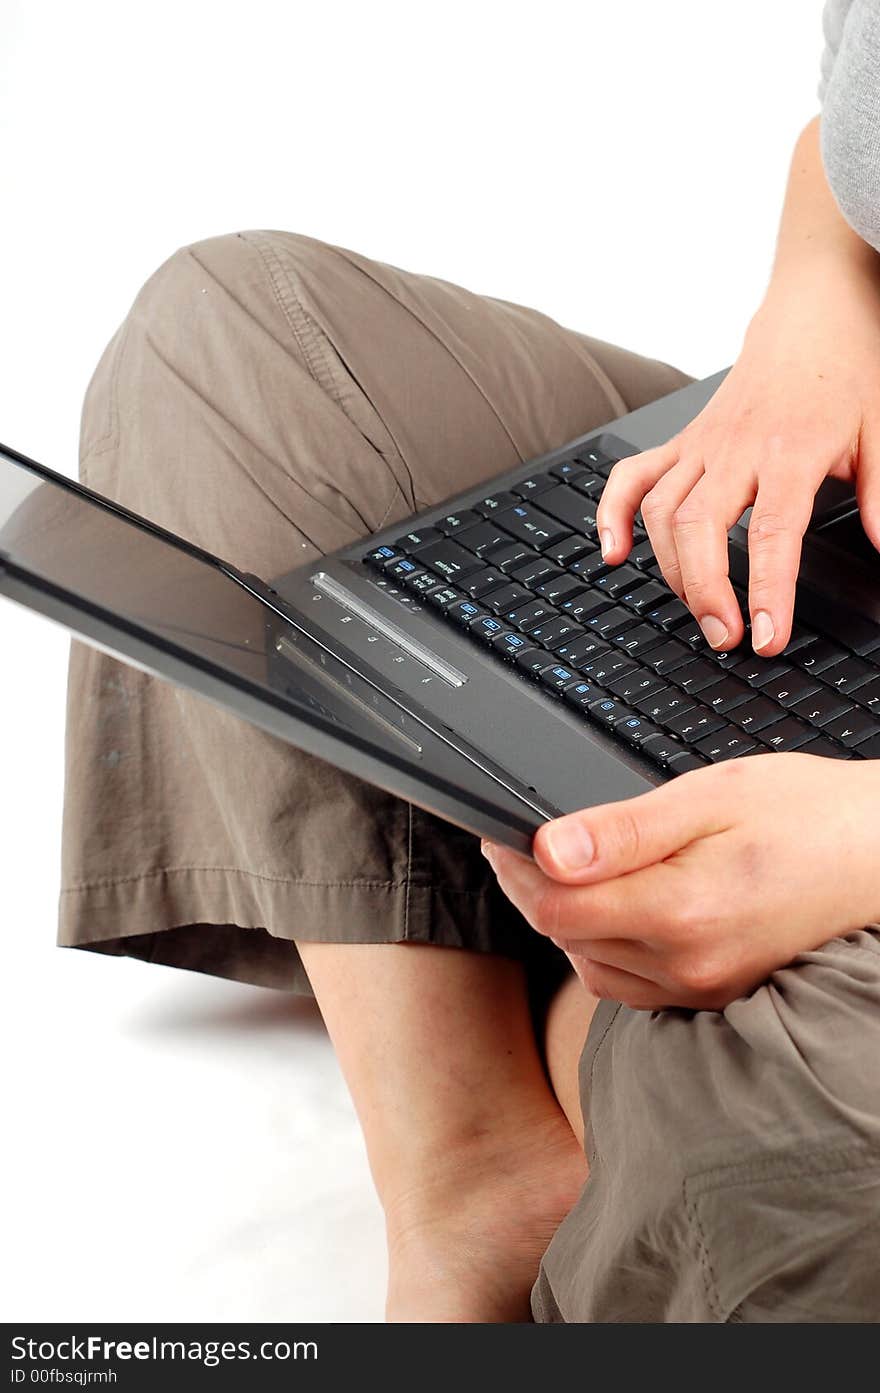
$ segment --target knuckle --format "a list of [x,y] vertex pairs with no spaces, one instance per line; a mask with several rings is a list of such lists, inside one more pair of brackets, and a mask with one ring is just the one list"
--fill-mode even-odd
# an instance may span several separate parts
[[675,970],[676,985],[689,993],[702,997],[710,998],[723,989],[727,978],[727,973],[722,963],[710,954],[699,953],[688,955],[680,961]]
[[[631,810],[625,806],[620,806],[613,821],[609,840],[611,844],[609,848],[614,858],[629,863],[638,863],[643,837],[638,820]],[[597,844],[603,839],[596,837]]]
[[789,534],[791,530],[790,519],[775,511],[756,507],[752,515],[749,527],[749,537],[759,545],[774,541]]
[[669,510],[668,506],[665,502],[661,493],[655,489],[650,491],[642,501],[641,510],[647,524],[655,526],[662,522],[668,516]]
[[678,505],[673,514],[673,527],[677,533],[687,533],[702,525],[706,517],[706,510],[704,504],[698,499],[689,496]]
[[562,937],[560,928],[561,918],[561,899],[559,891],[553,885],[546,885],[536,892],[528,912],[527,917],[532,927],[545,936],[555,939]]

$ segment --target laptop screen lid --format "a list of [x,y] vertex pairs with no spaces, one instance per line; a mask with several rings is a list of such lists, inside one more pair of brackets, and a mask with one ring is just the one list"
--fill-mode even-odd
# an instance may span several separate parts
[[63,624],[76,636],[127,662],[191,690],[293,744],[469,830],[526,850],[537,827],[552,811],[535,804],[449,733],[434,728],[321,643],[320,634],[257,579],[6,447],[0,446],[0,594]]

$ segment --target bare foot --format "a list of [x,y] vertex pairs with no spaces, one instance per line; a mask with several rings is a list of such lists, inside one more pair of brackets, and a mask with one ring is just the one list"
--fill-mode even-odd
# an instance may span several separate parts
[[573,1205],[587,1176],[586,1159],[562,1114],[517,1127],[508,1137],[497,1133],[468,1142],[426,1164],[424,1175],[415,1188],[399,1194],[386,1207],[389,1254],[388,1322],[524,1322],[530,1320],[529,1296],[542,1256],[557,1227]]

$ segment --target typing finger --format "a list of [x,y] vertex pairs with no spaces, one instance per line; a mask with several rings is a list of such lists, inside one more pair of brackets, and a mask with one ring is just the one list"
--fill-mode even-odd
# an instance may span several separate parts
[[674,533],[674,517],[677,509],[703,474],[702,460],[697,456],[680,461],[660,480],[643,501],[642,512],[654,552],[667,583],[681,600],[685,598]]
[[761,482],[749,524],[749,603],[752,625],[753,648],[763,656],[773,656],[782,651],[790,637],[796,586],[803,536],[810,519],[816,488],[803,478],[796,485],[791,476]]
[[632,546],[632,525],[634,516],[645,496],[662,476],[676,464],[677,452],[675,442],[671,441],[665,445],[619,461],[612,469],[602,494],[597,512],[597,521],[603,558],[613,564],[624,562]]
[[735,646],[742,640],[744,629],[741,611],[729,578],[728,531],[754,496],[754,484],[749,476],[728,473],[722,476],[704,474],[677,509],[673,526],[677,556],[686,602],[703,629],[708,643],[717,650]]

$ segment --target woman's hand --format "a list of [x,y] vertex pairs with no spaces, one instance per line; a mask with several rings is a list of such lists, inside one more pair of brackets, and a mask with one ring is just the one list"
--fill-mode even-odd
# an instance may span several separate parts
[[605,559],[623,563],[631,547],[633,514],[639,507],[665,578],[701,624],[709,644],[717,650],[736,646],[743,638],[744,622],[728,577],[727,533],[747,506],[754,504],[749,527],[750,584],[749,601],[754,649],[767,657],[782,651],[789,638],[802,537],[810,519],[815,494],[826,476],[855,481],[863,524],[874,545],[880,544],[880,293],[869,276],[842,278],[837,268],[823,280],[823,267],[816,267],[808,285],[776,284],[750,326],[740,357],[705,409],[669,443],[618,463],[612,471],[597,512]]
[[767,753],[688,773],[636,799],[583,810],[547,824],[535,835],[534,862],[497,845],[483,844],[503,890],[532,926],[564,949],[590,992],[646,1010],[672,1006],[718,1009],[750,990],[798,954],[880,917],[880,878],[876,833],[880,767],[866,761],[835,761],[807,755]]

